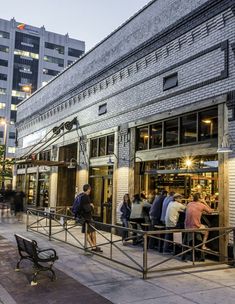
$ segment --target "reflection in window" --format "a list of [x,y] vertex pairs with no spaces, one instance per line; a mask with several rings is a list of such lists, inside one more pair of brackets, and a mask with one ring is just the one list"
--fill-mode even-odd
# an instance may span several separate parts
[[97,150],[98,143],[98,139],[94,139],[92,140],[91,141],[91,157],[97,157],[97,156],[98,148]]
[[114,153],[114,135],[111,135],[107,136],[107,154],[109,155]]
[[206,110],[208,111],[199,112],[199,140],[205,140],[215,138],[219,137],[218,136],[218,112],[217,108],[213,108],[215,109]]
[[192,114],[185,116],[181,117],[181,130],[180,143],[188,143],[195,142],[197,139],[197,114],[195,113],[196,114]]
[[151,130],[150,133],[151,131],[150,142],[150,148],[157,148],[162,147],[162,123],[157,123],[159,124],[155,124],[151,126]]
[[137,150],[144,150],[148,149],[149,130],[148,126],[145,127],[137,129]]
[[165,122],[165,138],[164,145],[166,146],[170,146],[177,145],[178,143],[178,118],[166,121]]
[[105,156],[106,154],[106,137],[103,137],[99,138],[99,156]]

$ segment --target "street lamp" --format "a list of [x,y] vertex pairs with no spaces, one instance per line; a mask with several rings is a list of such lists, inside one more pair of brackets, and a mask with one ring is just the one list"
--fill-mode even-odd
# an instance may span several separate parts
[[4,118],[0,120],[0,124],[3,125],[4,125],[4,133],[3,146],[4,144],[3,154],[2,171],[2,190],[6,189],[5,188],[5,169],[6,153],[7,137],[7,123],[6,118],[5,120]]

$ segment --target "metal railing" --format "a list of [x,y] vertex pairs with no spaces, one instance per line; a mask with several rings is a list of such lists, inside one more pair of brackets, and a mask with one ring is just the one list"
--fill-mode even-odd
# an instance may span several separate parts
[[[216,250],[209,250],[202,249],[202,241],[198,240],[198,235],[206,231],[214,235],[207,240],[206,245],[209,246],[229,236],[235,241],[235,227],[218,227],[203,229],[180,229],[149,231],[144,231],[140,229],[134,229],[121,227],[117,225],[106,224],[98,222],[85,223],[85,234],[81,232],[82,223],[75,221],[73,217],[62,213],[58,210],[50,212],[40,209],[35,209],[29,208],[27,211],[27,230],[33,231],[47,236],[51,241],[52,239],[66,243],[83,250],[87,253],[91,253],[96,255],[101,258],[111,261],[120,265],[141,273],[145,280],[149,274],[161,271],[179,270],[191,267],[214,265],[218,263],[226,263],[234,266],[235,247],[233,241],[233,257],[228,257],[228,253],[224,254]],[[151,240],[160,243],[168,243],[179,250],[170,256],[166,256],[157,252],[156,250],[149,250],[148,245]],[[97,245],[103,249],[103,253],[92,251],[87,241],[87,235],[88,225],[93,228],[97,235]],[[181,234],[182,242],[174,240],[174,238],[168,239],[164,238],[166,234],[174,236]],[[127,231],[129,235],[125,240],[125,244],[122,243],[122,238],[120,235],[123,231]],[[140,246],[133,246],[130,242],[142,244]],[[185,259],[191,261],[191,263],[184,263]],[[203,258],[198,259],[199,253]],[[123,246],[129,243],[129,246]]]

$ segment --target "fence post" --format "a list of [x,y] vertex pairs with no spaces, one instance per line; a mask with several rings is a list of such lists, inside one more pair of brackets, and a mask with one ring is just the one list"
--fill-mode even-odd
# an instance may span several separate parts
[[146,232],[145,232],[143,237],[144,241],[143,252],[143,279],[147,279],[147,244],[148,236]]
[[192,248],[193,246],[192,251],[192,260],[194,266],[195,264],[195,231],[193,231]]
[[233,266],[235,266],[235,228],[233,228]]
[[113,228],[111,227],[110,243],[110,259],[112,259],[113,247]]
[[51,223],[52,222],[51,219],[51,211],[49,214],[49,241],[51,241],[51,234],[52,230]]
[[87,249],[87,234],[88,228],[88,224],[85,220],[85,227],[84,242],[84,248],[86,252]]
[[27,210],[27,214],[26,223],[26,229],[28,232],[29,220],[29,210]]

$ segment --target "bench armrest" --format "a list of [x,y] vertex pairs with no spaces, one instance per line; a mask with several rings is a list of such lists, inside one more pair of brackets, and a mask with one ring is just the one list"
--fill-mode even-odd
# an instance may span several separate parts
[[49,253],[49,251],[52,251],[53,252],[52,256],[56,256],[56,251],[54,249],[51,248],[47,249],[37,249],[38,254],[39,253],[44,253],[42,252]]

